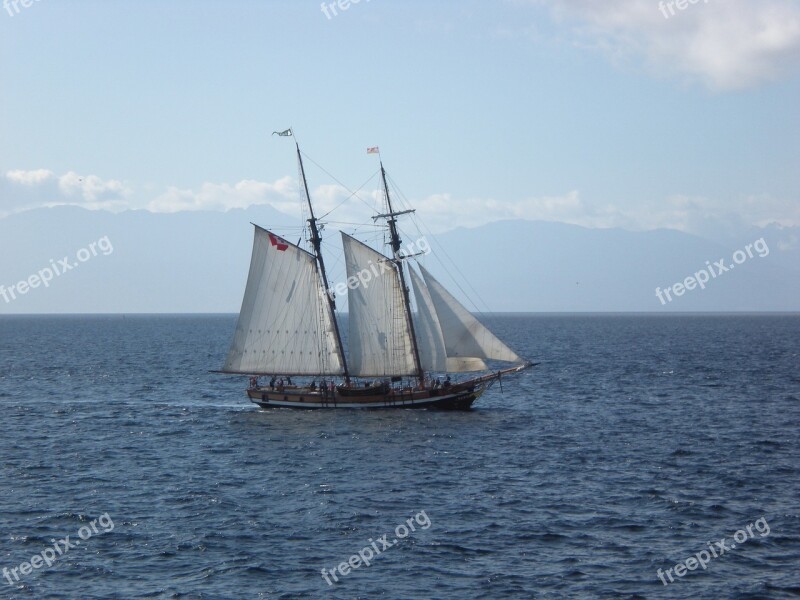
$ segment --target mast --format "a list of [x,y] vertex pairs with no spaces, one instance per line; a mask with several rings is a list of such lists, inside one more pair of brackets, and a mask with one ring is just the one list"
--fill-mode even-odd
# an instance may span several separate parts
[[308,188],[301,153],[297,141],[295,140],[296,147],[302,181],[308,205],[310,216],[308,220],[311,231],[311,242],[316,260],[317,270],[325,288],[325,295],[332,313],[332,320],[336,338],[341,357],[345,380],[348,385],[350,382],[350,377],[348,369],[343,345],[337,318],[336,317],[336,305],[334,296],[329,287],[323,256],[321,250],[321,239]]
[[398,215],[413,211],[402,211],[397,213],[393,212],[385,171],[381,160],[381,175],[387,202],[388,213],[378,217],[385,217],[389,227],[391,238],[391,245],[393,252],[394,261],[397,266],[401,285],[405,315],[411,339],[415,367],[420,386],[424,387],[424,372],[421,363],[418,345],[411,312],[409,290],[406,284],[404,272],[404,264],[400,255],[401,241],[396,224]]

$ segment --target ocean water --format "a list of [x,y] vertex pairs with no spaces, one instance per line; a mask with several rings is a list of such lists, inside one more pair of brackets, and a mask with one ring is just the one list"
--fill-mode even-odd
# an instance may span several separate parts
[[[492,598],[788,598],[800,595],[800,316],[507,315],[491,318],[491,327],[522,354],[542,364],[491,389],[470,412],[260,410],[245,399],[246,380],[207,373],[221,366],[235,323],[235,316],[138,316],[0,317],[0,399],[3,419],[0,440],[0,558],[2,598]],[[19,570],[37,556],[39,567]]]

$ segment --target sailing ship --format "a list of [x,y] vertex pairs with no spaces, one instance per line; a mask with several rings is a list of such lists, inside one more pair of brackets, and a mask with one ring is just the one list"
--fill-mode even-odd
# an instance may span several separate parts
[[[348,339],[349,353],[345,353],[342,336],[336,316],[336,298],[329,285],[321,244],[321,227],[311,202],[301,151],[295,137],[299,172],[308,213],[309,250],[255,224],[251,262],[240,314],[222,373],[250,375],[249,400],[264,408],[428,408],[468,410],[482,394],[505,375],[529,368],[534,364],[520,357],[476,318],[420,264],[418,272],[409,262],[417,257],[402,250],[397,218],[414,210],[394,211],[382,159],[379,167],[386,210],[372,219],[383,221],[388,230],[389,250],[385,255],[342,231],[348,286]],[[505,363],[505,367],[492,371],[486,361]],[[413,312],[407,275],[411,281],[416,307]],[[464,379],[451,381],[451,374],[471,373]],[[292,129],[277,134],[291,137]],[[259,378],[271,377],[268,386]],[[305,382],[292,382],[292,376]]]

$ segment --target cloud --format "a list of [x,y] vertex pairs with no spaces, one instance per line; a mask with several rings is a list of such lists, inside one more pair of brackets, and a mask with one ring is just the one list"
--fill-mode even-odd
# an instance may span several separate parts
[[52,171],[44,169],[39,169],[37,170],[28,171],[20,170],[13,170],[6,173],[7,180],[13,183],[28,186],[33,186],[40,185],[56,177]]
[[0,218],[18,212],[35,208],[62,205],[76,205],[92,209],[119,210],[128,207],[128,200],[132,193],[131,189],[118,180],[104,180],[94,175],[83,176],[71,171],[60,177],[50,170],[45,169],[27,170],[11,170],[0,176],[0,197],[3,201],[0,205]]
[[696,80],[714,90],[731,90],[752,87],[779,79],[800,65],[800,7],[790,0],[683,0],[687,3],[671,0],[660,3],[650,0],[531,0],[533,4],[546,5],[557,22],[570,26],[574,43],[604,52],[615,63],[643,62],[653,73]]
[[59,189],[65,198],[76,199],[79,203],[92,204],[111,202],[123,202],[132,194],[132,190],[120,181],[116,180],[104,180],[95,175],[81,176],[71,171],[58,179]]
[[[249,180],[244,180],[232,185],[225,183],[203,183],[198,189],[181,189],[172,187],[147,204],[146,208],[153,212],[175,212],[191,210],[206,210],[225,211],[235,208],[245,209],[251,206],[268,204],[280,212],[301,218],[307,211],[298,181],[290,176],[285,176],[271,183]],[[382,210],[383,195],[377,191],[371,192],[362,190],[355,194],[339,184],[324,184],[310,190],[316,217],[321,218],[331,213],[330,219],[337,223],[371,221],[371,216]]]
[[754,227],[765,227],[769,225],[778,225],[786,227],[800,226],[800,204],[787,198],[779,198],[766,194],[729,198],[712,198],[675,195],[657,204],[644,205],[638,211],[627,215],[628,223],[622,222],[621,226],[630,228],[634,221],[637,229],[669,228],[705,236],[711,239],[723,239],[736,236]]
[[432,231],[439,232],[459,226],[474,227],[493,221],[504,219],[520,219],[564,222],[591,228],[603,228],[618,227],[630,230],[675,229],[713,239],[723,239],[741,234],[754,227],[763,227],[773,224],[784,226],[800,226],[800,205],[795,201],[764,195],[721,199],[676,195],[657,202],[639,203],[635,206],[623,208],[613,204],[601,204],[583,200],[578,191],[574,190],[560,196],[531,198],[519,200],[503,201],[490,198],[455,198],[449,194],[435,194],[415,204],[422,219]]
[[184,189],[169,187],[166,191],[147,204],[147,209],[153,212],[173,212],[199,210],[208,210],[225,211],[234,208],[246,208],[253,205],[270,204],[279,210],[290,203],[297,205],[297,183],[288,175],[272,183],[268,183],[249,180],[243,180],[233,185],[222,183],[203,183],[198,190]]
[[[711,198],[683,195],[623,207],[613,203],[599,203],[581,196],[578,190],[570,190],[561,195],[506,199],[455,196],[446,192],[408,200],[395,194],[395,211],[413,207],[425,228],[436,233],[459,227],[475,227],[491,221],[517,219],[555,221],[595,228],[619,227],[631,230],[669,228],[717,239],[734,236],[751,228],[771,225],[800,226],[800,203],[786,198],[777,198],[766,194],[736,198]],[[116,179],[105,180],[95,175],[81,176],[71,171],[59,177],[45,168],[28,171],[16,170],[0,175],[0,217],[33,208],[68,204],[116,212],[127,209],[144,208],[153,212],[169,213],[200,210],[220,211],[266,204],[300,221],[305,218],[297,180],[288,175],[271,183],[245,179],[235,184],[206,182],[195,189],[169,187],[150,201],[137,201],[135,192],[126,184]],[[352,193],[339,184],[324,184],[311,190],[316,216],[335,227],[350,228],[358,224],[373,224],[372,216],[384,211],[383,194],[377,190]]]
[[491,198],[455,198],[449,193],[434,194],[415,204],[422,220],[434,233],[457,227],[475,227],[490,221],[513,219],[544,220],[577,223],[585,221],[587,217],[587,208],[582,202],[577,191],[571,191],[562,196],[533,198],[509,201],[502,201]]

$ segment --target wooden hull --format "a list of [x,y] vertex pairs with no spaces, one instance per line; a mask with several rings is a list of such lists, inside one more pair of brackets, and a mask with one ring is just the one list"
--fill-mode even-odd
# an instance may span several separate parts
[[489,386],[490,382],[481,382],[477,384],[466,385],[461,384],[435,390],[392,390],[385,394],[371,395],[342,395],[337,391],[324,394],[318,390],[311,390],[307,388],[293,388],[280,391],[264,387],[249,388],[247,392],[251,401],[263,408],[298,408],[305,409],[336,408],[359,409],[421,408],[447,410],[469,410],[474,402]]

